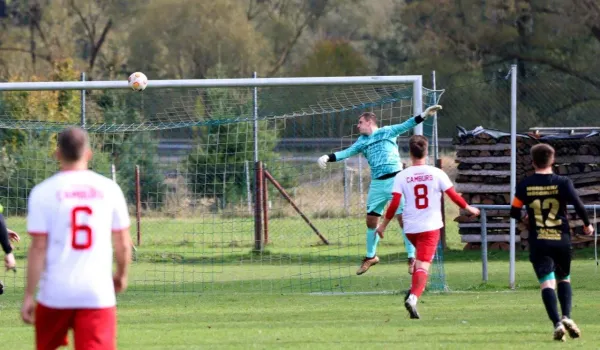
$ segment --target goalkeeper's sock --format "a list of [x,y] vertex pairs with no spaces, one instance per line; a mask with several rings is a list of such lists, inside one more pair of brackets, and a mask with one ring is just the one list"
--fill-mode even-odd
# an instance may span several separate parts
[[376,255],[376,251],[377,245],[379,241],[379,235],[375,233],[376,229],[374,228],[367,228],[366,249],[366,257],[368,258],[372,258]]
[[419,268],[413,273],[412,277],[412,281],[410,293],[415,295],[418,299],[421,296],[426,286],[428,277],[428,273],[425,269]]
[[558,291],[558,299],[560,303],[562,315],[568,318],[570,318],[571,307],[572,303],[572,290],[570,282],[559,282],[557,287]]
[[542,298],[548,315],[554,326],[560,321],[560,317],[558,312],[556,292],[553,288],[544,288],[541,292]]
[[405,247],[408,257],[409,258],[415,258],[416,254],[416,249],[415,247],[408,239],[402,228],[400,230],[404,241]]

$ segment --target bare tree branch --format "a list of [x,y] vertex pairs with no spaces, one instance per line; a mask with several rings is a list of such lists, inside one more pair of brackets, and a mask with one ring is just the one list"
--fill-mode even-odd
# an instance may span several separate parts
[[560,72],[570,75],[590,84],[596,88],[600,88],[600,82],[596,80],[591,78],[590,76],[572,69],[566,66],[553,61],[544,56],[545,57],[538,57],[521,53],[514,52],[509,54],[504,57],[511,58],[515,58],[527,62],[540,64],[545,65],[554,69]]
[[[0,47],[0,51],[18,52],[25,53],[31,55],[32,53],[30,49],[26,49],[14,47]],[[36,57],[40,57],[50,63],[53,63],[52,57],[49,55],[41,55],[40,53],[36,52],[35,53]]]
[[109,19],[104,28],[100,36],[100,37],[96,43],[92,42],[93,45],[92,52],[89,63],[90,72],[93,69],[97,56],[108,34],[108,33],[112,27],[112,19]]
[[76,5],[74,0],[70,0],[69,3],[74,12],[75,12],[81,21],[85,29],[90,43],[93,44],[95,40],[94,36],[93,35],[92,30],[89,25],[88,22],[85,17],[81,11]]

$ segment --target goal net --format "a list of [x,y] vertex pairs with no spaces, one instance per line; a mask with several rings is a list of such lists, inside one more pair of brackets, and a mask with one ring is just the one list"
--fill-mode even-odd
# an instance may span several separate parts
[[[405,247],[396,221],[391,224],[385,239],[378,244],[379,264],[361,277],[354,274],[365,253],[366,229],[364,219],[370,176],[366,160],[358,156],[330,165],[322,171],[315,162],[318,157],[350,146],[357,139],[356,120],[362,112],[371,111],[377,114],[381,126],[403,122],[439,99],[441,92],[422,88],[420,77],[359,77],[355,78],[320,78],[152,81],[144,92],[138,93],[127,89],[125,82],[84,82],[0,84],[0,198],[11,228],[24,233],[27,197],[33,186],[58,169],[53,156],[57,132],[68,125],[83,125],[90,133],[94,155],[92,169],[116,180],[126,194],[132,218],[131,234],[136,248],[130,279],[130,290],[170,292],[243,292],[320,293],[343,292],[377,293],[404,290],[410,286],[410,276],[407,272]],[[445,288],[442,257],[439,253],[433,268],[429,289],[440,290]],[[401,136],[399,144],[402,162],[409,164],[406,134]],[[27,241],[18,246],[18,257],[25,258]],[[13,277],[15,286],[22,286],[25,278],[23,274]],[[431,124],[429,120],[423,133],[430,137]]]

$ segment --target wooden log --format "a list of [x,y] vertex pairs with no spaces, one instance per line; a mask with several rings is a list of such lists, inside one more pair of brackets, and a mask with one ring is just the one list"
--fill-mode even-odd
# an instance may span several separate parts
[[495,242],[493,243],[492,243],[489,249],[492,250],[508,251],[510,250],[510,246],[509,243],[503,242]]
[[479,163],[477,164],[486,163],[499,163],[510,164],[511,160],[510,157],[494,157],[490,156],[484,157],[460,157],[456,156],[456,161],[462,163]]
[[[488,222],[487,227],[488,228],[509,228],[510,226],[509,222],[503,223],[492,223]],[[477,222],[475,223],[460,223],[458,224],[459,228],[479,228],[481,227],[481,223]]]
[[566,163],[570,164],[575,163],[592,163],[596,164],[600,163],[600,156],[588,155],[570,155],[568,156],[558,156],[555,158],[555,162],[558,163]]
[[480,250],[481,244],[480,244],[473,242],[474,243],[469,242],[464,246],[463,251],[476,250]]
[[467,145],[456,145],[455,148],[457,151],[460,150],[478,150],[497,151],[501,151],[508,150],[510,153],[510,144],[469,144]]
[[493,185],[489,185],[473,184],[464,183],[462,184],[456,184],[455,188],[457,192],[462,193],[510,193],[510,184]]
[[[487,241],[490,242],[509,242],[510,238],[510,235],[488,235],[487,237]],[[471,243],[475,242],[480,243],[481,241],[481,235],[477,235],[473,234],[474,235],[461,235],[461,242],[466,243]],[[520,236],[516,236],[515,239],[516,242],[520,242],[521,240]]]
[[467,150],[458,150],[456,153],[456,157],[470,157],[471,155],[471,151]]
[[510,176],[510,170],[481,170],[466,169],[462,170],[458,170],[458,174],[461,175],[473,175],[488,176],[492,177],[501,176],[503,177]]

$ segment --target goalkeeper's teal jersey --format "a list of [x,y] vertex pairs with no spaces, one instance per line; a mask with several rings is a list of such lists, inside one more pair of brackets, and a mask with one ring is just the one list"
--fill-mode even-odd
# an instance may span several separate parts
[[413,128],[418,124],[414,117],[403,123],[380,128],[368,136],[362,135],[358,138],[356,142],[346,149],[335,153],[336,161],[340,161],[362,152],[366,158],[371,169],[371,178],[376,179],[384,175],[400,171],[402,170],[402,165],[396,140],[398,136],[408,131]]

